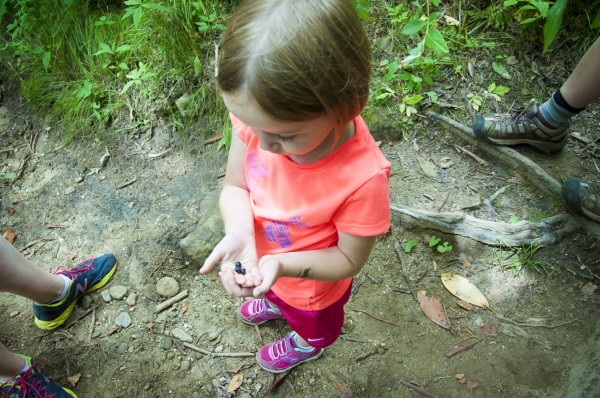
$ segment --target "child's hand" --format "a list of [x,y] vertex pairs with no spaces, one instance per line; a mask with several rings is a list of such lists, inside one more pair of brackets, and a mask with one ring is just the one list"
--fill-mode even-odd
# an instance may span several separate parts
[[236,274],[236,282],[241,286],[246,287],[253,288],[260,285],[263,278],[259,268],[258,267],[257,262],[248,262],[242,265],[241,261],[234,264],[235,268],[234,270]]
[[269,255],[263,256],[258,264],[258,267],[262,276],[261,282],[253,291],[254,297],[260,297],[270,290],[280,276],[281,272],[281,265],[275,256]]

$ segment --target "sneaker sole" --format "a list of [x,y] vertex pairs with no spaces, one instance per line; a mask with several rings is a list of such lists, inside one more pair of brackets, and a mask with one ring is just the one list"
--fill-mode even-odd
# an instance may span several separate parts
[[286,372],[294,368],[303,363],[309,362],[314,360],[320,358],[324,352],[324,349],[320,349],[320,350],[319,354],[299,362],[294,365],[284,369],[279,370],[267,368],[268,367],[263,366],[260,359],[259,360],[260,350],[256,355],[256,359],[259,366],[266,371],[277,374]]
[[[115,262],[111,270],[99,281],[94,285],[93,285],[82,295],[71,303],[63,312],[60,316],[51,321],[44,321],[37,318],[34,319],[35,325],[40,329],[49,331],[55,329],[64,324],[70,315],[75,305],[79,299],[84,296],[97,290],[106,285],[116,271],[118,262]],[[55,304],[59,305],[60,303]]]
[[600,215],[591,212],[582,207],[579,195],[580,185],[580,181],[574,179],[564,182],[562,186],[562,190],[563,196],[568,207],[571,211],[575,213],[583,216],[595,221],[600,222]]
[[545,142],[537,140],[519,139],[495,139],[488,137],[485,133],[484,128],[485,118],[478,116],[475,121],[472,128],[477,138],[481,141],[501,146],[526,145],[541,153],[550,155],[560,153],[566,145],[568,141],[568,134],[566,134],[563,140],[559,142]]

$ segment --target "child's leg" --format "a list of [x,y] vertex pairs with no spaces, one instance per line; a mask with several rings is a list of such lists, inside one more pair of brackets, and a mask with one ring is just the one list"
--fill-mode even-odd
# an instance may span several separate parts
[[22,372],[26,364],[26,362],[24,358],[15,355],[11,353],[0,342],[0,379],[9,379],[17,375]]
[[30,299],[39,303],[48,303],[58,298],[65,291],[65,281],[61,276],[52,274],[37,266],[28,260],[15,248],[3,238],[0,236],[0,291],[10,292]]

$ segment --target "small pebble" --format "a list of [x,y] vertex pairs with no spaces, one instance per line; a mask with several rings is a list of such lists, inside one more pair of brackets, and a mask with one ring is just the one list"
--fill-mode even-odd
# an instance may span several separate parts
[[92,297],[88,295],[84,295],[81,299],[80,303],[84,309],[88,309],[92,307],[94,301]]
[[101,297],[103,300],[103,301],[107,302],[107,303],[112,301],[112,298],[110,294],[109,290],[103,290],[101,293]]
[[191,362],[187,360],[183,360],[180,365],[180,370],[185,371],[189,371],[191,367]]
[[171,349],[173,345],[173,341],[172,340],[169,336],[162,336],[160,342],[160,348],[164,349],[162,350],[167,350]]
[[114,285],[116,286],[111,286],[109,290],[111,298],[115,300],[122,300],[126,295],[128,291],[128,287],[120,285]]
[[118,347],[118,351],[120,354],[124,354],[128,352],[129,347],[127,343],[120,343]]
[[174,328],[171,332],[172,335],[179,340],[189,343],[193,341],[192,337],[186,332],[183,329],[179,328]]
[[19,316],[19,311],[13,311],[9,314],[10,318],[13,318],[17,316],[18,314]]
[[178,281],[171,277],[163,277],[158,281],[156,286],[156,290],[158,294],[164,297],[172,297],[176,295],[179,291],[180,287]]
[[136,293],[132,293],[127,297],[126,302],[129,306],[133,306],[136,305],[137,299],[137,295]]
[[125,328],[129,327],[132,323],[132,320],[130,315],[126,312],[122,312],[115,320],[115,324],[118,326]]

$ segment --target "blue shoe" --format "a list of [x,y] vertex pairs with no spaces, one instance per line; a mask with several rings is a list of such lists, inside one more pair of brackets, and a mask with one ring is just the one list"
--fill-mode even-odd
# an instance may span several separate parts
[[24,358],[30,366],[28,370],[4,382],[0,386],[1,396],[9,398],[44,398],[48,397],[57,398],[78,398],[72,391],[53,382],[46,377],[37,368],[38,362],[31,364],[31,358],[23,355],[15,354]]
[[52,330],[63,324],[69,316],[79,298],[104,286],[110,279],[116,270],[117,260],[112,254],[106,254],[96,258],[86,260],[71,269],[67,269],[62,265],[54,271],[54,274],[66,276],[72,280],[69,291],[61,301],[49,304],[43,304],[33,303],[33,310],[35,318],[35,323],[40,329],[47,330]]
[[600,222],[600,181],[592,182],[583,182],[576,179],[571,179],[564,182],[562,186],[563,197],[571,210],[594,221]]

